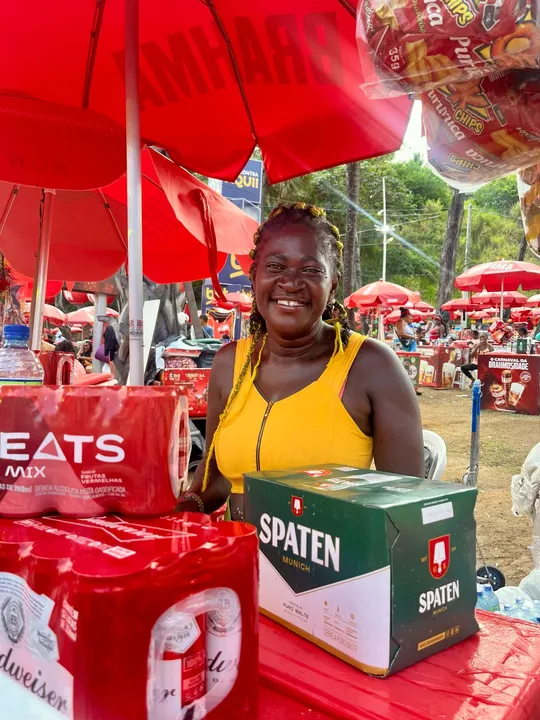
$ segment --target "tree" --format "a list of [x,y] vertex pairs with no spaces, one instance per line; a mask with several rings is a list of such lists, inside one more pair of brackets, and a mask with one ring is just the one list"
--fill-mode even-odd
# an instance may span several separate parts
[[[360,180],[360,162],[355,162],[347,165],[346,172],[346,193],[348,200],[346,219],[346,230],[344,238],[342,286],[343,290],[343,296],[346,297],[353,293],[356,289],[355,285],[357,276],[356,264],[357,260],[356,246],[357,238],[357,206],[359,194]],[[354,310],[350,310],[349,314],[354,316]]]
[[458,190],[454,190],[447,221],[445,242],[440,255],[440,275],[437,302],[438,308],[447,301],[451,299],[455,275],[458,243],[462,227],[464,209],[465,195],[460,193]]

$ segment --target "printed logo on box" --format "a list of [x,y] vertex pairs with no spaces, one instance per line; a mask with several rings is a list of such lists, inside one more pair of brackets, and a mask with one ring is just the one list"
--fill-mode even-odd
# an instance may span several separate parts
[[312,477],[318,477],[327,476],[332,474],[331,470],[324,469],[320,469],[318,470],[307,470],[303,471],[305,475],[306,474]]
[[303,498],[296,496],[292,496],[291,501],[291,509],[293,514],[298,517],[303,514],[304,506]]
[[6,633],[9,639],[12,643],[17,644],[22,638],[25,626],[23,608],[21,603],[14,598],[8,597],[5,601],[2,608],[2,622]]
[[428,556],[429,562],[429,569],[432,576],[437,580],[443,578],[447,573],[450,563],[450,535],[445,535],[440,537],[429,539],[429,550]]

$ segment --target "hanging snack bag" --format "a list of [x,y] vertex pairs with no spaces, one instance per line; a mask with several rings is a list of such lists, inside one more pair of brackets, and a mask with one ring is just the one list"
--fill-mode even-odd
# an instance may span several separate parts
[[451,185],[460,189],[470,189],[540,161],[540,71],[515,71],[501,75],[497,75],[463,83],[446,84],[421,95],[424,130],[428,147],[428,160],[433,169]]
[[540,28],[538,22],[538,0],[489,0],[482,2],[470,0],[360,0],[358,12],[357,35],[367,94],[375,98],[411,92],[420,93],[445,83],[462,82],[478,79],[497,71],[540,67]]
[[519,172],[517,176],[518,180],[518,189],[525,235],[530,248],[537,257],[540,257],[540,163]]

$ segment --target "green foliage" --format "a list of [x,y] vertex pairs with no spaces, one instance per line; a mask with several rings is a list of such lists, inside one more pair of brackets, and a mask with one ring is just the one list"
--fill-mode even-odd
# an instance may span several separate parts
[[[382,178],[386,178],[387,220],[397,236],[388,246],[387,279],[422,292],[423,299],[435,303],[439,278],[439,257],[445,238],[447,214],[452,192],[448,185],[416,157],[406,162],[394,162],[392,155],[361,162],[360,196],[358,200],[360,255],[363,283],[373,282],[381,277],[383,240],[381,232],[376,229],[376,223],[382,224]],[[487,184],[471,196],[472,218],[470,265],[502,258],[516,259],[523,230],[519,209],[515,175]],[[325,207],[330,220],[345,234],[347,200],[345,192],[345,166],[340,166],[269,187],[265,203],[265,213],[280,202],[304,201]],[[457,274],[464,270],[466,230],[466,210],[458,248]]]

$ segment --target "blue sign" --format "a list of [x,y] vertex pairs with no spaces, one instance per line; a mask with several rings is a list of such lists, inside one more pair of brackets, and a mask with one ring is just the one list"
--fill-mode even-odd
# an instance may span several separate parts
[[218,278],[221,285],[227,285],[231,284],[236,285],[241,285],[244,287],[250,287],[251,285],[249,278],[244,273],[235,255],[233,254],[227,256],[226,262],[223,268],[218,274]]
[[228,182],[223,182],[222,189],[222,195],[227,198],[232,199],[241,199],[246,200],[257,205],[261,205],[262,191],[262,179],[263,165],[261,160],[249,160],[247,164],[234,183]]

